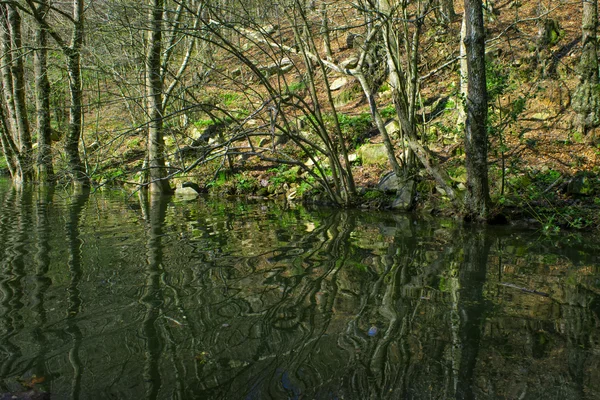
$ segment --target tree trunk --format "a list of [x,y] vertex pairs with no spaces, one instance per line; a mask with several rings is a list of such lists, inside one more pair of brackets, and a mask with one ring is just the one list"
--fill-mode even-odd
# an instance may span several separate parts
[[20,17],[13,5],[0,5],[2,60],[1,66],[3,89],[0,114],[2,121],[2,148],[8,164],[12,179],[16,182],[30,181],[30,169],[31,165],[26,158],[31,153],[31,142],[26,114],[24,90],[24,67],[21,55],[21,36]]
[[579,69],[580,77],[580,82],[573,97],[573,108],[578,114],[579,124],[584,134],[600,125],[600,96],[598,64],[598,43],[597,36],[598,14],[598,7],[597,0],[583,0],[582,19],[582,50]]
[[469,216],[478,219],[486,219],[489,213],[490,200],[489,195],[487,155],[487,134],[486,130],[487,110],[487,96],[486,81],[484,28],[482,6],[481,0],[465,0],[464,5],[465,10],[466,30],[465,43],[466,49],[468,76],[468,87],[466,103],[467,117],[465,127],[465,144],[467,179],[466,211]]
[[52,181],[54,173],[52,161],[51,144],[50,98],[50,85],[47,73],[47,32],[39,23],[35,32],[35,39],[37,48],[34,57],[34,68],[36,87],[37,128],[38,132],[37,142],[38,144],[38,150],[36,162],[37,175],[37,179],[42,182]]
[[468,72],[465,43],[466,37],[466,14],[464,14],[461,27],[460,46],[460,91],[459,98],[457,102],[458,115],[457,122],[458,127],[462,128],[466,122],[466,111],[465,102],[467,97],[468,87]]
[[18,136],[19,150],[27,157],[32,149],[30,129],[27,114],[25,95],[25,72],[23,59],[24,53],[22,45],[21,24],[21,17],[14,5],[9,5],[8,14],[10,33],[12,42],[13,60],[11,67],[13,82],[15,109],[15,113],[18,131]]
[[81,50],[83,43],[84,28],[83,9],[83,0],[74,0],[73,7],[73,26],[71,47],[64,50],[67,57],[67,70],[69,77],[70,103],[69,124],[65,145],[69,168],[75,182],[85,186],[89,185],[89,180],[79,154],[79,143],[82,133],[82,121],[83,93],[81,77]]
[[8,120],[5,116],[4,107],[5,109],[5,101],[3,93],[0,97],[2,100],[0,103],[0,143],[2,147],[2,150],[5,157],[11,178],[15,181],[22,181],[22,169],[18,151],[10,133],[10,129],[8,126]]
[[441,23],[445,25],[449,24],[456,19],[456,14],[453,0],[439,0],[439,18]]
[[164,156],[162,89],[163,84],[161,75],[162,27],[164,8],[163,0],[150,0],[150,9],[149,16],[150,30],[148,40],[146,68],[147,111],[150,119],[148,129],[148,146],[149,188],[151,192],[163,193],[167,193],[171,192],[166,172]]
[[0,63],[0,67],[2,74],[2,82],[6,111],[6,123],[8,130],[6,133],[11,135],[13,139],[15,139],[17,130],[17,122],[15,116],[15,108],[12,73],[11,69],[12,61],[12,42],[10,34],[8,15],[8,5],[4,4],[0,6],[0,15],[2,27],[0,30],[2,50],[2,62]]

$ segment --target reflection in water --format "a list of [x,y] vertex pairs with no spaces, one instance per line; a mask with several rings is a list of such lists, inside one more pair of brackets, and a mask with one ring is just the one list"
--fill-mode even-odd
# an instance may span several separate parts
[[343,399],[461,399],[510,398],[588,399],[599,397],[599,350],[600,272],[596,241],[558,246],[525,232],[480,230],[413,220],[409,216],[303,209],[283,210],[273,203],[179,203],[167,198],[142,199],[139,203],[84,193],[68,196],[41,189],[32,192],[0,189],[0,393],[25,391],[28,387],[51,392],[53,398]]
[[163,304],[161,286],[162,264],[163,260],[162,240],[167,202],[167,198],[159,195],[152,195],[149,204],[145,204],[147,199],[141,198],[142,208],[145,212],[147,231],[147,264],[145,272],[145,285],[141,301],[144,305],[146,310],[142,326],[142,336],[145,342],[145,353],[146,361],[144,367],[144,378],[147,384],[146,399],[157,399],[161,386],[161,378],[159,366],[162,350],[162,333],[158,330],[160,311]]
[[24,304],[23,280],[25,276],[26,238],[31,225],[30,215],[31,199],[31,193],[19,186],[14,186],[6,195],[3,202],[3,209],[13,209],[17,212],[9,213],[3,212],[0,224],[0,228],[4,234],[0,238],[2,242],[2,253],[0,287],[2,295],[2,308],[0,318],[3,328],[0,339],[0,347],[2,351],[2,365],[0,369],[1,374],[12,372],[15,368],[15,363],[23,353],[20,347],[12,338],[24,328],[24,323],[22,311]]
[[483,286],[485,282],[488,259],[491,243],[489,238],[484,231],[471,232],[463,238],[464,260],[457,272],[458,277],[454,288],[459,292],[452,295],[456,302],[453,308],[457,314],[458,326],[452,328],[455,332],[453,339],[454,361],[453,366],[454,374],[454,387],[457,399],[474,399],[474,380],[481,339],[483,323],[482,319],[484,308]]
[[81,216],[85,206],[89,198],[89,189],[85,188],[80,188],[70,197],[70,201],[67,206],[67,218],[65,227],[68,257],[67,263],[69,274],[69,283],[67,289],[68,296],[66,326],[65,331],[71,338],[71,347],[69,351],[69,359],[73,372],[70,395],[70,399],[79,399],[81,395],[81,385],[83,370],[83,366],[80,357],[81,346],[84,338],[81,330],[78,324],[78,319],[82,309],[82,302],[80,286],[83,272],[82,259],[82,250],[83,242],[80,236],[80,230]]
[[49,186],[43,185],[38,187],[37,200],[34,207],[35,227],[35,240],[36,244],[34,286],[31,298],[31,308],[34,313],[32,328],[32,343],[34,343],[37,349],[37,353],[35,359],[33,372],[36,377],[44,377],[48,375],[46,367],[46,358],[49,350],[48,341],[48,335],[45,331],[45,327],[48,321],[45,300],[48,289],[52,286],[52,281],[48,276],[51,260],[50,252],[52,251],[50,244],[51,228],[49,218],[49,206],[51,205],[54,194],[54,186]]

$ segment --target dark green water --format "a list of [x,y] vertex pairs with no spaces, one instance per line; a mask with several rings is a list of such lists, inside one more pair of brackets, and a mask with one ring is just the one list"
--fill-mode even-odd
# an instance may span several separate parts
[[108,194],[70,194],[59,189],[14,189],[0,181],[0,393],[47,392],[54,399],[599,399],[600,393],[600,244],[596,239],[564,235],[548,238],[538,233],[500,228],[468,229],[446,221],[424,221],[401,215],[327,210],[285,209],[278,204],[204,200],[186,202],[170,199],[153,201]]

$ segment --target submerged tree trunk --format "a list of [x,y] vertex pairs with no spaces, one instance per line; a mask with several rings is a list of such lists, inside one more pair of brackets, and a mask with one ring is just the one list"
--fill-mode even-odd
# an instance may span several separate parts
[[597,28],[598,22],[598,5],[597,0],[583,0],[582,25],[582,51],[579,68],[580,82],[573,97],[573,108],[578,114],[578,123],[585,135],[587,133],[600,125],[600,97],[599,76]]
[[151,27],[148,36],[148,42],[146,66],[146,83],[147,111],[149,117],[147,151],[149,174],[149,188],[151,192],[164,193],[171,192],[166,172],[164,155],[163,120],[162,97],[161,55],[162,49],[162,27],[164,8],[163,0],[150,0],[149,22]]
[[482,6],[481,0],[465,0],[465,13],[466,33],[465,40],[468,75],[468,86],[466,104],[465,143],[467,178],[466,211],[469,216],[476,219],[486,219],[489,213],[490,202],[488,180],[486,119],[487,121],[487,97],[486,80],[484,28]]
[[51,148],[51,132],[50,109],[50,85],[47,73],[47,33],[44,27],[37,25],[35,33],[35,39],[37,48],[34,57],[34,68],[36,88],[37,131],[38,129],[37,141],[38,145],[36,163],[37,179],[42,182],[51,181],[54,175]]

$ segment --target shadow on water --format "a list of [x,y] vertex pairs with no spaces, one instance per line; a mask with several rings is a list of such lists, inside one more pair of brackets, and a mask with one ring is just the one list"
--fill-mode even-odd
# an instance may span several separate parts
[[328,210],[283,209],[273,203],[221,202],[183,203],[160,197],[131,200],[83,193],[60,197],[48,190],[0,192],[0,250],[2,255],[0,274],[0,392],[49,391],[53,398],[242,399],[468,399],[508,398],[591,399],[600,395],[599,357],[600,267],[597,240],[537,237],[534,233],[461,227],[447,221],[419,221],[409,216]]

